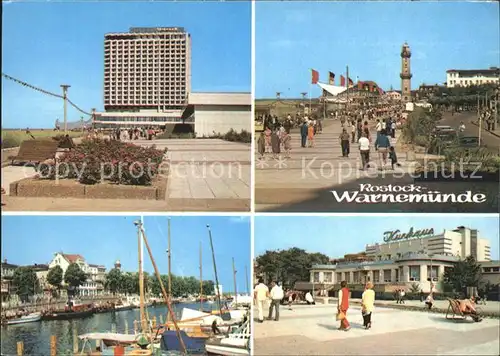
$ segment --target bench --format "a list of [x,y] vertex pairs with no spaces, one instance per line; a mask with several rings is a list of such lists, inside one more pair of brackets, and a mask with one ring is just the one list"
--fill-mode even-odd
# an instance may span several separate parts
[[46,160],[55,158],[59,143],[58,141],[50,140],[26,140],[21,143],[17,156],[11,156],[7,157],[12,161],[12,165],[15,162],[21,162],[38,163],[42,162]]
[[462,312],[460,308],[460,301],[456,299],[447,298],[449,305],[446,314],[446,319],[455,320],[453,321],[460,320],[464,320],[469,316],[476,322],[481,320],[481,317],[477,308],[476,311],[478,312],[477,314],[467,313]]

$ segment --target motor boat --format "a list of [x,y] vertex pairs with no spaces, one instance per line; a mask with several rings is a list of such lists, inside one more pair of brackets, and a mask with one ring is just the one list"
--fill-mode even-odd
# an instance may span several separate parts
[[225,336],[223,337],[216,337],[206,340],[205,345],[206,352],[210,355],[237,356],[243,355],[248,356],[250,355],[250,323],[248,318],[241,326],[235,329]]
[[6,319],[5,320],[4,324],[9,325],[23,324],[27,323],[36,322],[40,321],[42,318],[42,314],[38,312],[34,313],[31,313],[27,315],[22,316],[18,318]]

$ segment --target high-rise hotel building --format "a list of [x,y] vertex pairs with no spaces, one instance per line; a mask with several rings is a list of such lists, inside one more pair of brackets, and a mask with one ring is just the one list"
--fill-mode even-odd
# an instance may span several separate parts
[[191,89],[191,39],[190,34],[180,27],[170,27],[166,28],[132,28],[126,33],[109,33],[105,35],[104,44],[104,113],[97,114],[96,121],[102,124],[108,123],[116,125],[118,123],[141,125],[160,125],[167,121],[181,121],[180,117],[187,104],[188,96]]

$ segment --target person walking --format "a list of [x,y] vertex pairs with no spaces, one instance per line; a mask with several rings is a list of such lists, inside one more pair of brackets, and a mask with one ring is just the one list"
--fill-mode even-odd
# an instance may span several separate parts
[[301,127],[301,147],[305,148],[306,147],[308,132],[308,128],[307,121],[304,121],[304,122]]
[[358,143],[362,162],[362,166],[361,170],[365,170],[370,167],[369,166],[370,154],[370,143],[368,139],[364,133],[363,136],[359,139]]
[[357,128],[355,123],[353,120],[351,123],[351,134],[352,138],[351,143],[355,143],[356,141],[355,142]]
[[308,142],[308,146],[310,147],[314,147],[314,140],[315,132],[313,123],[311,122],[308,128],[308,137],[307,135]]
[[266,301],[269,297],[270,296],[269,289],[264,283],[263,278],[259,278],[258,283],[254,290],[254,300],[257,305],[258,309],[258,319],[261,324],[264,320],[264,316],[263,313],[264,305]]
[[382,125],[379,119],[377,119],[376,122],[377,122],[376,125],[377,139],[378,137],[379,136],[382,129]]
[[389,150],[390,145],[390,141],[386,134],[386,131],[382,130],[380,134],[377,138],[375,144],[375,150],[378,151],[379,157],[380,158],[381,158],[382,165],[381,169],[385,166],[387,162],[387,158]]
[[285,133],[282,140],[283,144],[283,147],[285,151],[285,156],[286,158],[290,158],[291,146],[291,137],[289,133]]
[[396,149],[392,146],[390,147],[389,148],[389,158],[391,162],[391,166],[394,171],[394,166],[401,167],[401,165],[402,164],[398,163],[397,156],[395,150]]
[[373,284],[370,282],[368,282],[365,287],[365,290],[362,295],[362,314],[364,322],[363,326],[367,329],[367,330],[371,328],[371,318],[374,307],[375,296],[375,292],[373,290]]
[[277,159],[278,158],[281,151],[281,147],[280,146],[281,144],[278,131],[279,130],[275,129],[272,134],[271,137],[271,143],[273,155],[273,158]]
[[266,127],[265,132],[264,130],[265,138],[265,151],[267,152],[271,152],[271,138],[272,132],[269,127]]
[[305,296],[305,299],[308,305],[315,305],[315,302],[313,297],[310,291],[308,291]]
[[283,290],[278,284],[278,283],[273,281],[271,285],[272,287],[270,292],[271,302],[269,309],[269,313],[268,320],[272,320],[273,310],[274,308],[275,310],[275,316],[274,320],[279,322],[279,309],[282,298],[283,300],[284,294]]
[[265,132],[261,132],[257,143],[259,155],[259,159],[263,159],[265,158],[266,144],[266,139],[264,133]]
[[350,152],[350,136],[346,129],[343,129],[343,130],[339,138],[340,140],[342,151],[342,157],[348,157]]
[[348,331],[350,330],[350,325],[347,319],[347,313],[349,306],[349,295],[350,291],[347,287],[347,282],[342,280],[341,285],[341,289],[339,290],[338,305],[338,313],[341,317],[339,330]]

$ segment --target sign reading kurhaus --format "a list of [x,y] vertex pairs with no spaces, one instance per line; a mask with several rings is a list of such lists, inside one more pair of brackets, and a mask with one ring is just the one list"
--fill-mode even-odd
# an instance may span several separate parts
[[414,231],[414,227],[411,227],[409,231],[406,233],[400,233],[400,230],[391,231],[387,231],[383,233],[383,241],[386,242],[405,240],[413,238],[420,238],[432,235],[434,234],[434,230],[432,228],[430,229],[423,229]]

